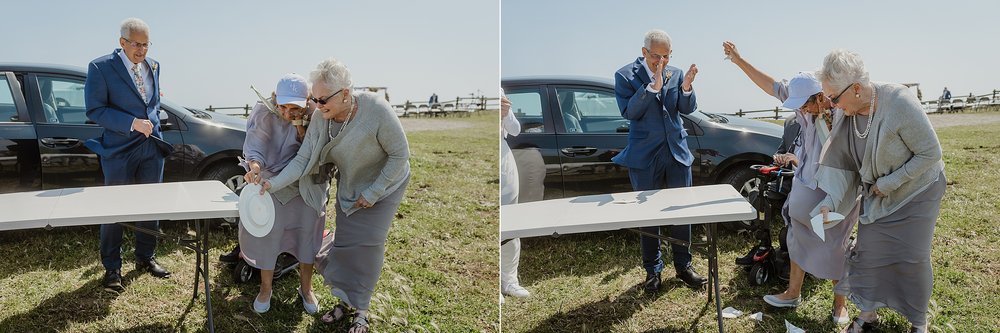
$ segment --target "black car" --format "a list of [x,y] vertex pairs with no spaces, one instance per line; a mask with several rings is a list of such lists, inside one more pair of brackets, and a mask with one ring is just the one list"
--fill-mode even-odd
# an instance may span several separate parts
[[[101,135],[102,128],[87,119],[84,99],[85,69],[66,66],[0,63],[0,193],[44,190],[58,188],[103,185],[104,179],[98,156],[83,145],[84,141]],[[161,131],[165,140],[174,146],[175,151],[165,159],[164,181],[219,180],[235,191],[242,188],[244,170],[237,164],[245,137],[246,120],[239,118],[185,108],[163,98],[160,113]]]
[[[502,83],[506,96],[512,101],[512,109],[522,128],[520,136],[506,138],[515,156],[521,178],[543,178],[544,189],[520,188],[522,201],[632,191],[626,168],[611,162],[611,158],[626,147],[629,122],[621,116],[615,97],[613,82],[609,79],[578,77],[547,76],[503,79]],[[753,164],[767,164],[780,143],[783,129],[777,124],[697,111],[689,115],[682,115],[689,148],[694,156],[692,171],[694,185],[728,183],[739,189],[744,196],[749,196],[757,187],[749,166]]]

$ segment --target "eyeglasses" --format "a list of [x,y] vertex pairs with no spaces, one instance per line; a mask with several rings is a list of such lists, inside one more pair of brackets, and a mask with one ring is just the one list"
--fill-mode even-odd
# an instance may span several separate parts
[[838,104],[839,100],[839,99],[847,90],[853,86],[853,84],[851,84],[846,87],[835,97],[830,98],[832,104]]
[[132,47],[137,48],[144,48],[148,49],[152,44],[151,42],[143,43],[134,42],[126,38],[122,37],[122,39],[129,43]]
[[341,90],[325,98],[319,99],[315,98],[311,98],[310,100],[320,105],[325,105],[328,101],[330,99],[344,91],[346,90],[344,89]]
[[667,58],[668,59],[672,58],[672,50],[667,53],[669,54],[665,55],[662,55],[656,54],[649,50],[644,48],[647,52],[650,58],[654,60],[655,61],[659,61],[663,58]]

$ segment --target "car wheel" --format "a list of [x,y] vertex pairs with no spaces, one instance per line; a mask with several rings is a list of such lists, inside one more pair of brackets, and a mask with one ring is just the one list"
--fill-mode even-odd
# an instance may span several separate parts
[[[755,172],[747,166],[734,166],[724,179],[724,183],[730,184],[745,198],[749,201],[759,195],[760,181],[755,176]],[[728,230],[733,231],[747,230],[751,227],[754,220],[745,220],[723,223],[720,224]]]
[[[243,167],[236,164],[222,163],[214,166],[206,173],[203,179],[208,180],[216,180],[221,182],[238,195],[246,184],[244,178],[245,171]],[[224,218],[225,222],[228,223],[234,224],[238,223],[238,218]]]

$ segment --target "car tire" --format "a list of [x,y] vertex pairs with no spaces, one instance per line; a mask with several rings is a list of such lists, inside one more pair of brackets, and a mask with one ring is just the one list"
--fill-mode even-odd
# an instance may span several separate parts
[[[749,199],[757,195],[760,187],[759,180],[755,176],[755,172],[749,168],[749,165],[738,165],[731,168],[729,172],[723,179],[723,183],[729,184],[735,188],[744,198]],[[730,231],[738,231],[750,229],[754,220],[749,220],[745,220],[720,223],[724,228]]]
[[[214,165],[204,175],[203,180],[216,180],[221,182],[238,195],[242,189],[246,184],[243,178],[245,171],[243,167],[234,163],[229,163],[225,162]],[[238,223],[238,218],[223,218],[224,223],[228,223],[234,225]]]

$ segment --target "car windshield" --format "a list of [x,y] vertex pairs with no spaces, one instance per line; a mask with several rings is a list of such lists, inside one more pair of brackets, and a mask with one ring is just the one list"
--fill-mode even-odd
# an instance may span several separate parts
[[170,110],[184,116],[190,115],[198,118],[207,119],[211,119],[211,116],[206,112],[196,109],[189,108],[185,107],[166,99],[161,99],[161,105]]
[[730,121],[725,116],[717,114],[704,112],[705,111],[700,111],[690,114],[699,118],[705,118],[709,121],[717,123],[727,123]]

